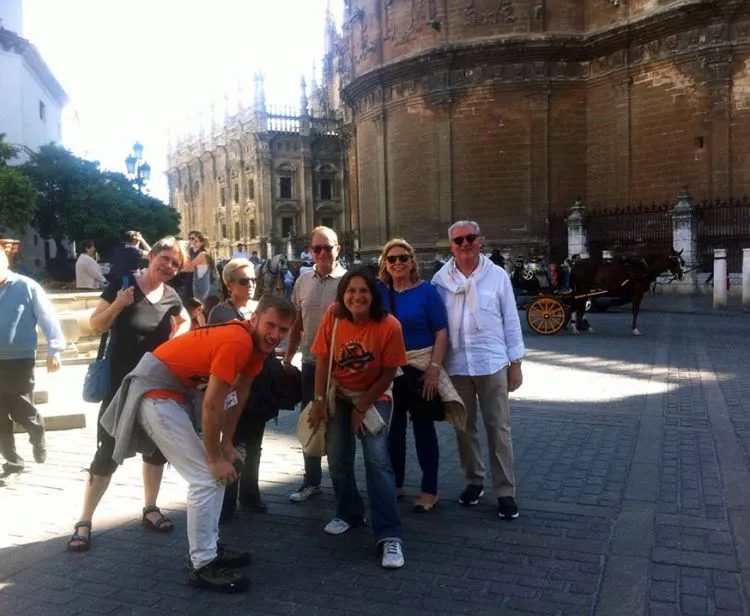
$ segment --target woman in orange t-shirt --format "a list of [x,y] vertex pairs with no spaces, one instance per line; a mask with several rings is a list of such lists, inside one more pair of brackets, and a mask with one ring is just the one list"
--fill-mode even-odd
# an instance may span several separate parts
[[[371,269],[355,268],[343,276],[339,284],[335,303],[326,311],[311,350],[316,357],[315,393],[311,417],[313,426],[327,419],[326,434],[327,455],[336,501],[336,517],[326,525],[325,532],[332,535],[344,534],[350,527],[364,524],[364,504],[357,488],[354,472],[356,445],[355,434],[361,440],[365,464],[367,489],[374,535],[382,554],[381,564],[385,568],[400,568],[404,563],[402,547],[403,531],[397,507],[395,481],[388,450],[388,429],[392,409],[390,389],[399,366],[406,364],[406,353],[399,321],[385,311]],[[326,383],[329,358],[333,354],[332,378],[337,381],[335,416],[327,418]],[[386,427],[373,434],[370,418],[379,416]],[[338,320],[332,347],[333,329]]]

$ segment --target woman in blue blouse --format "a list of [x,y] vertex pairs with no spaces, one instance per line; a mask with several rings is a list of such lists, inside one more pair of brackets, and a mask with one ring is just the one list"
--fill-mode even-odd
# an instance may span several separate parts
[[438,502],[438,483],[439,449],[433,418],[413,407],[414,394],[419,393],[424,400],[431,401],[436,396],[438,380],[448,341],[448,325],[446,309],[436,289],[421,279],[413,247],[400,237],[389,241],[381,251],[379,289],[385,306],[401,323],[407,354],[411,358],[414,353],[430,353],[428,369],[415,381],[413,367],[406,368],[408,373],[394,380],[393,395],[394,405],[389,436],[389,448],[396,481],[397,495],[402,498],[405,469],[407,410],[411,416],[418,459],[422,472],[421,495],[414,505],[414,512],[424,513],[430,511]]

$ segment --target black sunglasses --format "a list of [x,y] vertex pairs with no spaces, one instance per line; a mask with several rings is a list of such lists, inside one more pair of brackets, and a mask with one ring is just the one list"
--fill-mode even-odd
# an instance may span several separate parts
[[451,241],[457,245],[457,246],[461,246],[465,240],[470,244],[474,242],[478,238],[478,234],[468,234],[465,236],[458,236],[451,238]]
[[394,255],[386,256],[386,260],[387,260],[389,264],[394,264],[398,261],[402,263],[408,262],[411,258],[411,256],[406,254],[402,254],[400,255]]
[[251,278],[246,277],[242,278],[239,278],[234,281],[242,286],[248,286],[252,280],[253,284],[256,280],[256,278]]
[[328,253],[332,253],[334,247],[330,245],[316,245],[311,247],[313,252],[317,254],[324,250]]

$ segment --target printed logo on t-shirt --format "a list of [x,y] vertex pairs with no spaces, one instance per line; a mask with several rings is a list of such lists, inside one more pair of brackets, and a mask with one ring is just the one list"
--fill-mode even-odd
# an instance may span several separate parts
[[362,342],[358,341],[353,341],[345,344],[340,348],[339,355],[337,359],[338,368],[347,369],[351,372],[360,372],[365,369],[368,363],[374,361],[374,354],[366,348]]

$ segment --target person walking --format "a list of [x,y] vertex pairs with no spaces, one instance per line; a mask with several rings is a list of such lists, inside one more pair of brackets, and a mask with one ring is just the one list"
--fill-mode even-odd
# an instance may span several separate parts
[[522,386],[521,361],[525,351],[520,323],[510,280],[506,272],[481,254],[482,243],[479,224],[474,221],[458,221],[449,228],[448,233],[453,256],[435,275],[433,282],[445,303],[448,315],[450,345],[446,359],[446,369],[464,403],[467,413],[466,431],[457,431],[460,460],[468,484],[458,501],[468,507],[476,505],[484,492],[485,470],[476,426],[477,400],[481,410],[486,430],[498,516],[504,520],[516,519],[519,514],[515,498],[515,482],[509,401],[508,394]]
[[[336,302],[326,310],[311,350],[316,357],[315,393],[308,423],[315,429],[325,422],[328,462],[335,495],[336,515],[324,528],[326,534],[339,535],[364,524],[364,502],[357,487],[354,471],[357,437],[362,445],[368,498],[375,542],[381,553],[381,567],[398,569],[404,565],[403,545],[403,531],[396,500],[395,481],[388,450],[388,433],[392,412],[391,386],[398,369],[407,362],[400,322],[385,310],[376,286],[376,280],[369,268],[360,267],[348,271],[341,279],[337,291]],[[327,391],[328,364],[332,358],[331,388]]]
[[[293,287],[292,301],[298,312],[298,317],[290,334],[284,358],[284,365],[288,370],[292,365],[292,361],[301,343],[302,361],[301,371],[302,387],[301,409],[305,407],[313,398],[315,383],[316,358],[311,349],[326,309],[336,300],[337,287],[346,270],[338,263],[340,248],[336,232],[327,227],[319,226],[311,231],[310,244],[306,252],[312,255],[314,264],[311,269],[300,274]],[[304,455],[305,474],[301,486],[288,497],[293,502],[302,502],[321,492],[322,473],[320,457]]]
[[95,243],[91,240],[83,240],[80,245],[82,251],[77,260],[75,265],[76,279],[76,288],[81,289],[97,290],[107,285],[107,281],[102,272],[101,268],[95,258],[96,250]]
[[[411,418],[417,455],[422,472],[421,493],[413,508],[418,514],[432,510],[438,502],[439,447],[434,424],[435,417],[428,412],[437,406],[430,403],[437,397],[437,388],[448,339],[448,326],[446,309],[435,287],[421,279],[413,247],[406,240],[395,238],[386,243],[381,252],[380,278],[378,286],[384,305],[401,323],[407,353],[429,354],[428,369],[423,372],[412,366],[404,366],[404,374],[395,379],[393,387],[393,412],[388,440],[390,456],[395,476],[397,496],[403,496],[405,472],[407,411]],[[420,398],[427,404],[411,404]]]
[[10,271],[7,253],[0,246],[0,452],[5,460],[1,483],[9,482],[24,470],[25,462],[16,450],[13,426],[14,420],[28,432],[35,462],[42,465],[47,457],[44,420],[33,404],[34,377],[37,343],[37,325],[41,329],[47,341],[48,352],[46,362],[47,372],[52,373],[60,370],[60,354],[67,346],[60,324],[50,300],[39,283],[27,277]]
[[205,303],[206,299],[212,292],[216,295],[215,280],[215,266],[214,261],[209,252],[209,246],[208,241],[204,234],[198,231],[190,231],[188,238],[191,248],[190,259],[186,264],[184,268],[186,272],[192,272],[192,288],[184,290],[187,293],[192,293],[192,297],[194,297]]
[[[290,329],[296,313],[289,300],[266,294],[249,320],[231,322],[196,329],[163,343],[152,353],[146,353],[132,372],[126,378],[101,419],[102,427],[116,440],[112,458],[118,463],[137,451],[150,452],[158,448],[188,485],[187,506],[187,531],[190,559],[189,582],[198,587],[223,592],[239,592],[247,589],[249,581],[234,569],[250,564],[250,553],[234,551],[218,543],[220,513],[226,485],[236,481],[242,458],[233,443],[236,426],[249,394],[252,381],[262,368],[264,361]],[[206,386],[200,404],[196,404],[198,387]]]
[[[169,339],[173,331],[179,336],[190,329],[190,319],[175,290],[165,283],[177,273],[186,259],[178,241],[172,237],[165,237],[156,242],[150,250],[148,267],[124,279],[115,278],[103,293],[90,319],[91,329],[97,333],[108,332],[111,349],[109,390],[100,407],[99,414],[100,419],[128,373],[132,371],[147,352],[152,352],[161,344]],[[89,480],[86,485],[83,508],[68,545],[70,551],[78,552],[88,550],[91,545],[90,537],[93,517],[118,465],[113,459],[114,440],[97,421],[97,448],[89,468]],[[162,514],[156,504],[166,459],[159,450],[143,457],[144,506],[141,519],[146,527],[159,532],[170,532],[173,528],[173,522]]]

